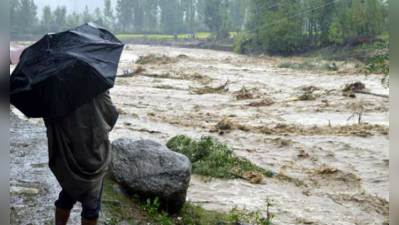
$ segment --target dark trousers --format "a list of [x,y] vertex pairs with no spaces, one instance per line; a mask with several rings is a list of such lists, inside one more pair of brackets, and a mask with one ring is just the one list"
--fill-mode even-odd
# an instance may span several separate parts
[[[72,210],[77,201],[73,198],[64,190],[62,190],[59,195],[59,198],[55,203],[56,208],[67,210]],[[103,187],[103,181],[99,197],[98,198],[98,203],[97,208],[90,208],[82,204],[82,215],[81,213],[82,218],[90,220],[98,219],[101,209],[101,202]]]

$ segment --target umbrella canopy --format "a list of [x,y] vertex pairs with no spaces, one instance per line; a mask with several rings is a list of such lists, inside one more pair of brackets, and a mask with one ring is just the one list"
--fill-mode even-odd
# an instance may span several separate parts
[[21,56],[20,62],[10,77],[10,102],[23,113],[27,116],[32,118],[49,117],[57,117],[65,115],[74,111],[100,94],[113,87],[119,62],[124,46],[117,38],[108,31],[92,23],[90,23],[74,29],[59,33],[48,34],[32,46],[25,49]]
[[10,46],[10,64],[18,64],[19,60],[20,62],[20,57],[22,53],[25,48],[26,47],[14,46]]

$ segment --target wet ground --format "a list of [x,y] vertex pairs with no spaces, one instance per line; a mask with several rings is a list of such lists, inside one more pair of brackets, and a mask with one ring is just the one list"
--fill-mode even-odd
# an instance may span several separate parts
[[[265,210],[265,200],[274,202],[272,210],[275,214],[275,224],[329,224],[385,224],[389,215],[389,100],[379,97],[357,94],[356,99],[342,96],[342,88],[349,83],[362,80],[370,92],[389,95],[389,91],[380,85],[380,76],[365,77],[357,73],[354,65],[344,64],[338,72],[322,71],[300,71],[277,68],[284,61],[302,62],[310,59],[297,58],[259,57],[255,58],[217,51],[143,46],[129,46],[122,56],[119,74],[128,69],[134,70],[141,66],[146,70],[140,74],[129,77],[118,77],[116,87],[111,91],[114,102],[122,113],[116,127],[111,135],[112,140],[123,137],[152,139],[164,143],[176,134],[185,134],[195,138],[205,135],[214,135],[233,147],[237,155],[247,158],[259,166],[275,171],[278,175],[274,178],[265,178],[261,184],[252,184],[242,180],[213,180],[205,184],[198,176],[193,176],[188,195],[189,201],[210,209],[227,211],[235,206],[252,210]],[[10,169],[10,186],[38,188],[39,195],[13,195],[9,206],[27,222],[27,214],[33,215],[31,210],[38,210],[43,216],[52,206],[52,197],[56,196],[58,188],[47,167],[36,166],[47,162],[47,150],[43,141],[45,137],[40,120],[30,120],[29,126],[26,120],[12,130],[10,144],[28,143],[27,147],[12,147]],[[170,57],[143,65],[134,63],[139,57],[151,53]],[[316,99],[308,101],[285,101],[303,95],[308,86],[314,86]],[[238,100],[236,92],[244,87],[254,93],[256,99]],[[223,85],[229,83],[218,93],[198,94],[205,86],[218,87]],[[358,125],[357,115],[348,120],[354,113],[363,111],[362,125]],[[215,127],[222,119],[230,125],[221,130]],[[42,206],[30,208],[28,202],[42,201]],[[274,101],[270,106],[255,104],[262,100]],[[37,136],[29,133],[31,125],[36,128]]]

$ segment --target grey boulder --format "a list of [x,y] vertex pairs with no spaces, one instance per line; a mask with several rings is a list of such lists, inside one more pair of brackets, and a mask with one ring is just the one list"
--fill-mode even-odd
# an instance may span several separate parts
[[191,176],[191,164],[189,159],[184,155],[171,151],[165,146],[150,140],[134,140],[125,138],[116,140],[112,143],[113,149],[113,158],[109,168],[112,177],[129,192],[133,194],[138,194],[144,198],[159,198],[162,207],[169,213],[176,213],[180,211],[185,202]]

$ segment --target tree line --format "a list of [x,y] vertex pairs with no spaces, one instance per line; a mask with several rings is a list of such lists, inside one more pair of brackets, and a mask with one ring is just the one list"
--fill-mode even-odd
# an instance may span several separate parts
[[[233,31],[238,33],[238,52],[243,44],[259,47],[272,51],[289,52],[304,46],[318,46],[324,44],[341,44],[346,42],[351,38],[363,35],[376,36],[388,31],[388,0],[118,0],[115,6],[110,0],[105,0],[103,9],[98,8],[91,10],[86,6],[83,13],[67,12],[66,6],[59,6],[53,9],[49,6],[39,9],[33,0],[10,0],[10,35],[16,37],[20,36],[39,35],[50,32],[56,32],[72,28],[87,22],[94,21],[118,34],[148,34],[152,33],[163,34],[175,34],[199,32],[211,32],[213,38],[220,40],[228,39]],[[41,9],[41,19],[37,16]]]
[[292,52],[304,46],[308,47],[319,46],[325,44],[342,44],[352,40],[357,37],[374,37],[388,31],[388,25],[389,21],[388,12],[388,1],[384,0],[277,0],[251,0],[248,7],[249,13],[249,17],[245,27],[255,30],[252,32],[248,32],[243,38],[251,39],[249,43],[260,46],[270,51],[283,52]]

